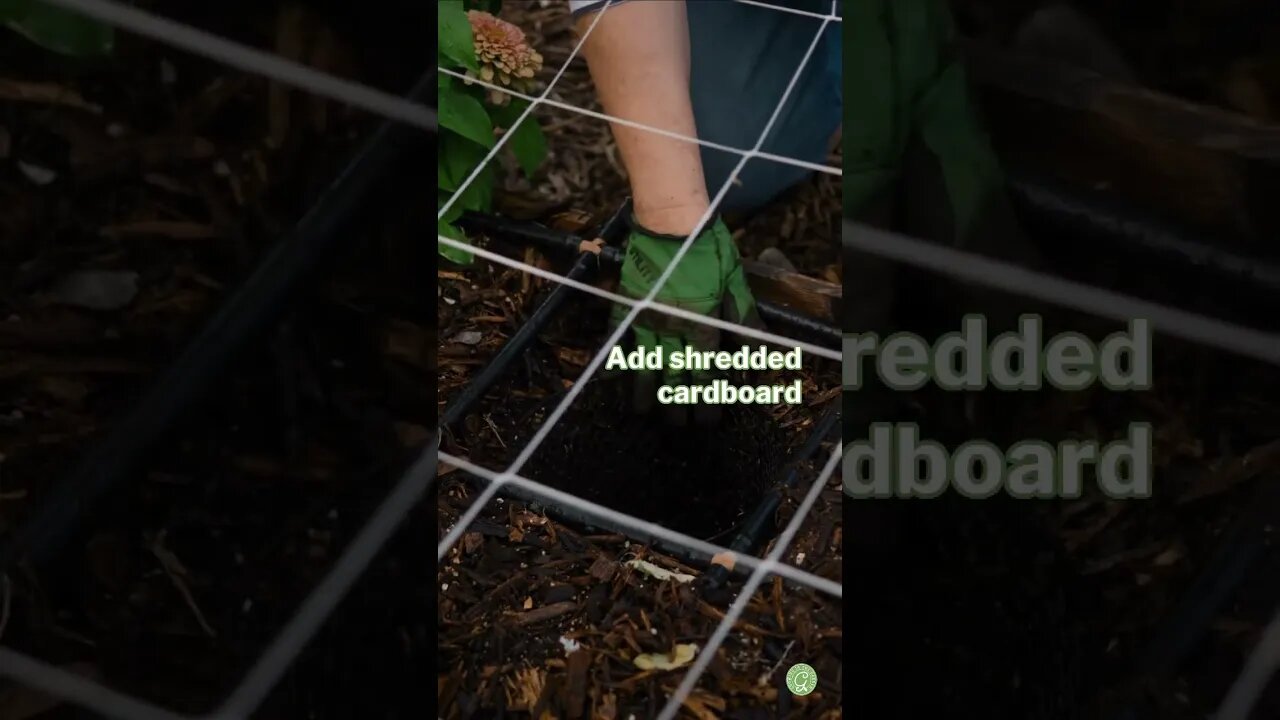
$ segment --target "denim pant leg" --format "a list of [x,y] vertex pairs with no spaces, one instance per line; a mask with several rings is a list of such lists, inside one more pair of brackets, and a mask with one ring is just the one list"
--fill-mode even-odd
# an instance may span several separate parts
[[[744,150],[753,149],[822,24],[820,19],[727,0],[688,0],[692,61],[691,94],[700,139]],[[841,123],[841,25],[830,22],[767,136],[761,152],[822,164],[828,155],[831,138]],[[807,169],[758,158],[748,161],[721,205],[722,210],[745,211],[756,210],[811,174]],[[709,194],[714,198],[740,160],[738,155],[703,146],[701,153]],[[776,0],[780,4],[823,14],[831,12],[831,0]]]

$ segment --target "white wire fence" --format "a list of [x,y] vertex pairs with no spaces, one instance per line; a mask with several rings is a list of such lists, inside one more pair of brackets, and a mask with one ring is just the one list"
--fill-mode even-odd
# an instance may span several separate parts
[[[841,176],[837,169],[760,152],[772,125],[829,23],[841,22],[835,2],[829,15],[813,15],[823,23],[756,145],[749,150],[712,143],[549,99],[555,81],[537,98],[489,83],[482,85],[529,101],[520,122],[541,104],[739,155],[741,160],[712,202],[712,207],[683,244],[674,261],[646,298],[635,301],[439,235],[439,243],[472,251],[481,257],[630,306],[630,313],[603,346],[570,391],[508,469],[498,474],[444,453],[440,459],[490,482],[437,547],[441,559],[504,484],[517,485],[551,503],[710,555],[727,550],[527,480],[518,474],[594,372],[640,311],[650,309],[775,343],[804,347],[818,356],[833,357],[831,352],[790,339],[690,314],[653,300],[748,160],[759,158]],[[1146,318],[1163,333],[1280,366],[1280,336],[1259,331],[1039,273],[969,253],[845,223],[843,243],[846,247],[1025,296],[1119,320]],[[841,586],[778,561],[834,471],[842,449],[838,446],[800,507],[762,563],[751,557],[737,560],[753,570],[741,592],[658,717],[670,720],[691,692],[766,575],[772,573],[842,598]],[[1267,633],[1222,707],[1218,720],[1244,720],[1280,662],[1280,629]],[[736,0],[743,3],[779,8],[750,0]],[[477,167],[458,193],[480,172]],[[480,166],[490,161],[500,148],[495,148]],[[459,73],[441,69],[442,73],[462,77]],[[1272,627],[1280,628],[1280,612]]]
[[[655,302],[656,296],[748,161],[756,158],[838,175],[839,169],[761,151],[763,145],[827,28],[840,21],[836,1],[826,15],[750,0],[735,0],[740,3],[819,19],[813,39],[771,115],[755,146],[747,150],[709,143],[570,105],[548,97],[591,33],[616,1],[608,0],[540,96],[532,98],[495,85],[491,87],[524,98],[530,104],[440,210],[441,217],[500,151],[510,132],[539,106],[555,107],[738,154],[741,159],[648,297],[635,301],[465,245],[471,252],[623,303],[632,309],[568,394],[505,473],[496,475],[464,460],[439,453],[438,436],[403,477],[351,543],[323,581],[311,593],[226,702],[207,718],[247,718],[253,713],[434,479],[440,459],[491,481],[437,548],[441,559],[502,485],[513,484],[555,503],[659,537],[693,551],[733,556],[727,548],[707,543],[519,477],[518,472],[538,448],[638,314],[646,308],[789,347],[797,347],[830,360],[840,360],[840,353],[801,341],[699,315]],[[110,0],[47,0],[50,4],[74,10],[105,23],[250,73],[254,73],[428,131],[437,131],[437,114],[429,107],[326,74],[288,60]],[[107,717],[134,720],[169,720],[185,716],[122,694],[40,660],[0,647],[0,673],[60,698],[93,710]],[[752,569],[746,597],[772,573],[840,598],[841,585],[777,561],[835,471],[841,454],[838,445],[768,558],[738,557],[734,561]],[[746,605],[742,600],[731,608],[700,657],[658,717],[673,718]],[[455,242],[440,236],[443,244]]]
[[[651,292],[640,300],[625,298],[441,236],[440,244],[460,246],[482,257],[628,305],[630,310],[563,399],[506,471],[496,473],[438,451],[438,438],[407,471],[319,586],[314,590],[225,704],[207,718],[247,718],[252,714],[434,479],[440,461],[488,480],[488,485],[437,546],[441,559],[503,485],[518,486],[553,503],[684,546],[691,551],[715,555],[728,550],[527,480],[518,474],[601,365],[610,349],[643,310],[653,310],[790,347],[801,347],[818,356],[839,360],[838,353],[785,337],[688,313],[654,300],[749,159],[762,159],[841,176],[841,170],[761,151],[779,115],[827,28],[841,21],[837,0],[827,15],[750,0],[735,2],[811,17],[815,22],[815,36],[755,145],[750,150],[714,144],[570,105],[549,96],[588,36],[617,0],[608,0],[539,97],[481,83],[529,101],[517,124],[540,106],[554,107],[740,155],[740,160]],[[1049,302],[1119,319],[1148,317],[1160,331],[1280,366],[1280,337],[1043,275],[968,253],[845,224],[844,246]],[[43,0],[148,38],[431,132],[437,129],[436,113],[430,108],[109,0]],[[736,558],[752,572],[740,594],[660,713],[660,720],[674,718],[765,577],[771,573],[840,598],[842,586],[779,561],[838,465],[842,447],[837,445],[798,509],[766,558]],[[127,696],[36,659],[0,646],[0,673],[109,717],[132,720],[170,720],[183,716]],[[1267,632],[1216,720],[1244,720],[1280,662],[1280,632]],[[441,217],[500,150],[508,131],[439,211]]]
[[[748,161],[761,155],[761,150],[801,76],[839,11],[838,3],[833,0],[830,14],[821,17],[811,41],[753,147],[749,151],[717,145],[720,150],[739,155],[739,161],[713,197],[711,203],[646,296],[638,301],[628,302],[623,298],[614,296],[630,309],[567,393],[506,470],[502,474],[483,473],[490,481],[438,544],[438,559],[443,559],[505,483],[516,483],[547,498],[551,489],[518,477],[520,471],[548,436],[643,309],[650,308],[676,315],[675,309],[655,302],[655,298],[712,217]],[[778,568],[778,560],[837,466],[842,451],[838,445],[822,474],[814,481],[808,496],[764,563],[756,564],[739,598],[725,615],[698,658],[659,713],[658,720],[670,720],[679,711],[746,606],[746,601],[770,571]],[[538,106],[546,103],[553,89],[598,24],[616,2],[609,0],[595,15],[572,52],[539,97],[524,96],[529,104],[500,140],[441,208],[437,218],[442,217],[499,151],[504,143]],[[600,517],[601,507],[575,496],[557,492],[557,505]],[[838,586],[792,567],[787,576],[817,589],[838,590]],[[595,114],[611,121],[683,141],[696,143],[700,140],[600,114]],[[707,322],[709,318],[688,313],[685,319],[714,325],[750,336],[754,335],[745,326]],[[819,355],[839,360],[839,354],[770,334],[769,340],[794,347],[804,345],[819,351]],[[667,534],[665,539],[695,551],[707,549],[689,537]],[[643,520],[614,513],[614,521],[634,522]],[[440,243],[454,245],[451,239],[438,235]],[[503,263],[527,269],[530,265]],[[564,277],[547,278],[563,283]],[[500,92],[505,88],[490,86]]]

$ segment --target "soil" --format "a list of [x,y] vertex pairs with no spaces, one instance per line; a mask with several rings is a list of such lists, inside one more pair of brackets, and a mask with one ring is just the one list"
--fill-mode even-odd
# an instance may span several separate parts
[[[742,581],[733,579],[722,591],[699,592],[673,581],[655,582],[621,563],[641,557],[668,569],[701,577],[706,567],[577,522],[562,520],[554,503],[531,504],[500,496],[477,517],[439,570],[440,699],[444,717],[476,717],[499,711],[538,717],[545,711],[563,717],[652,717],[681,678],[681,671],[641,671],[632,662],[638,653],[669,652],[678,643],[705,644]],[[780,408],[730,406],[717,428],[675,430],[653,417],[633,414],[625,376],[592,378],[522,470],[521,475],[677,531],[725,544],[810,431],[821,407],[836,398],[834,363],[810,363],[803,371],[806,405]],[[841,603],[809,590],[778,583],[762,588],[684,709],[690,717],[839,717],[842,693],[835,683],[797,700],[781,685],[780,659],[806,657],[824,679],[841,677]],[[445,440],[445,450],[497,471],[505,469],[562,399],[605,337],[606,303],[576,293],[543,334]],[[483,318],[494,312],[509,313],[500,328],[521,322],[547,292],[513,273],[482,265],[465,272],[441,271],[444,298],[465,300],[440,304],[442,404],[451,401],[506,338]],[[841,492],[833,480],[783,557],[823,577],[839,580],[841,572]],[[449,531],[480,488],[445,466],[438,498],[440,538]],[[775,519],[784,526],[815,474],[810,462]],[[473,286],[492,289],[495,300],[485,300]],[[561,640],[578,642],[582,648],[567,654]]]
[[[854,616],[874,617],[864,638],[872,666],[911,679],[912,692],[890,689],[856,697],[848,707],[882,718],[930,717],[962,707],[980,708],[987,718],[1202,718],[1214,713],[1280,602],[1274,534],[1280,510],[1271,488],[1280,466],[1275,449],[1280,430],[1280,370],[1157,334],[1154,342],[1155,384],[1149,391],[1118,393],[1097,389],[1086,392],[987,393],[976,397],[928,391],[908,394],[875,419],[919,422],[922,433],[954,448],[961,442],[984,438],[1003,448],[1021,440],[1119,439],[1133,422],[1152,423],[1154,492],[1148,500],[1115,500],[1093,489],[1078,499],[1034,503],[1003,498],[976,501],[950,496],[935,501],[893,502],[849,509],[848,571],[873,590],[856,598]],[[1193,273],[1174,275],[1142,261],[1084,255],[1072,246],[1047,248],[1053,271],[1073,280],[1272,332],[1279,330],[1273,305],[1245,302]],[[1071,329],[1098,339],[1121,328],[1115,324],[1055,311],[1056,332]],[[933,314],[925,336],[956,328],[954,308]],[[1280,689],[1273,683],[1254,716],[1273,717],[1280,706]],[[1046,314],[1051,310],[1009,296],[1001,309]],[[1216,583],[1220,598],[1205,594]],[[1190,607],[1201,617],[1179,616]]]
[[[993,718],[1039,719],[1204,718],[1215,712],[1280,603],[1275,536],[1280,511],[1273,485],[1280,470],[1280,369],[1156,335],[1154,388],[1144,392],[1029,393],[971,396],[928,391],[907,394],[874,410],[872,419],[913,421],[950,447],[981,437],[1003,447],[1024,439],[1118,439],[1131,422],[1150,422],[1155,430],[1153,498],[1122,502],[1093,491],[1078,499],[1036,503],[1001,499],[974,501],[952,496],[927,502],[846,503],[847,571],[866,590],[851,599],[864,653],[849,657],[858,677],[903,677],[898,683],[868,683],[866,692],[847,696],[849,710],[877,718],[935,717],[964,707]],[[1274,122],[1280,75],[1273,64],[1274,3],[1191,1],[1165,4],[1080,2],[1127,55],[1143,85]],[[1143,262],[1086,255],[1066,245],[1046,249],[1055,272],[1075,280],[1272,332],[1279,330],[1273,304],[1246,301],[1194,274],[1172,275]],[[1001,44],[1039,4],[957,0],[965,30]],[[1055,312],[1058,324],[1100,338],[1119,327],[1094,319]],[[1274,681],[1257,706],[1254,718],[1280,715],[1280,689]],[[953,307],[929,317],[925,335],[956,328]],[[846,399],[846,426],[860,405],[879,401],[868,391]],[[1009,296],[1003,309],[1042,313],[1048,310]]]
[[[1165,342],[1156,369],[1165,387],[1135,395],[1063,399],[1074,407],[1065,418],[1054,419],[1044,400],[1030,401],[1009,423],[981,422],[981,433],[938,419],[945,400],[925,403],[937,420],[921,423],[932,437],[986,438],[1002,447],[1023,438],[1117,438],[1129,422],[1150,421],[1156,429],[1154,497],[1141,501],[1117,501],[1093,492],[1078,500],[1037,503],[1003,500],[975,501],[952,497],[937,502],[894,503],[890,517],[874,517],[897,541],[881,544],[882,554],[871,560],[850,547],[851,571],[873,578],[879,590],[859,599],[858,608],[882,619],[868,644],[884,653],[886,664],[910,673],[927,691],[883,698],[876,717],[921,717],[957,706],[983,707],[995,718],[1115,718],[1126,708],[1139,708],[1138,717],[1201,718],[1215,709],[1280,598],[1274,572],[1277,559],[1272,534],[1278,510],[1267,482],[1280,468],[1274,449],[1280,410],[1274,402],[1280,379],[1274,370]],[[1171,616],[1191,594],[1200,574],[1234,561],[1245,563],[1243,579],[1199,626]],[[1169,639],[1200,627],[1205,635],[1175,658]],[[1260,555],[1252,556],[1240,542],[1240,526],[1250,527]],[[1266,718],[1278,699],[1273,687],[1258,715]]]
[[[1078,0],[1068,3],[1046,0],[1031,2],[1004,0],[951,0],[964,32],[997,44],[1012,44],[1019,28],[1043,6],[1068,4],[1079,10],[1086,21],[1095,25],[1105,46],[1125,63],[1138,84],[1198,103],[1216,106],[1269,122],[1280,119],[1280,18],[1280,8],[1267,0],[1178,0],[1174,2],[1137,1],[1120,4],[1103,0]],[[1057,32],[1072,33],[1075,28],[1059,25]]]
[[[387,194],[382,216],[368,217],[313,279],[290,299],[270,333],[254,339],[205,395],[101,502],[92,505],[48,565],[15,571],[5,645],[179,712],[208,712],[225,699],[398,479],[412,450],[424,446],[432,422],[426,350],[415,356],[406,338],[433,338],[414,267],[430,266],[431,255],[418,249],[428,220],[404,192]],[[0,324],[0,455],[0,530],[8,543],[47,503],[65,506],[78,498],[53,493],[86,452],[104,437],[340,171],[378,121],[371,117],[121,33],[112,59],[64,60],[5,36],[0,100],[0,293],[5,321]],[[422,717],[431,697],[413,690],[428,659],[426,541],[430,519],[421,511],[411,516],[254,717],[268,718]],[[430,66],[415,35],[359,22],[341,8],[237,2],[216,7],[164,1],[144,4],[155,12],[400,94]],[[67,305],[67,278],[89,270],[136,274],[137,295],[98,310]],[[87,713],[7,681],[0,686],[0,705],[9,719],[87,717]],[[387,6],[379,10],[400,15],[395,28],[426,27],[427,19]],[[429,169],[397,178],[401,187],[425,186]]]
[[[665,527],[706,539],[722,534],[762,496],[766,486],[778,475],[784,459],[786,434],[777,427],[769,413],[754,406],[731,405],[717,427],[676,427],[628,411],[631,395],[623,377],[615,380],[592,380],[530,460],[526,475],[532,479],[589,500],[645,518],[661,518]],[[530,438],[529,429],[542,425],[544,412],[524,410],[524,423],[508,427],[510,448],[521,448]]]

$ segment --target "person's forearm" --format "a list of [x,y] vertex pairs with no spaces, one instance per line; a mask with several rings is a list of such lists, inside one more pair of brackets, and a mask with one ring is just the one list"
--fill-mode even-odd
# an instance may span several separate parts
[[[690,56],[685,2],[672,0],[636,0],[606,9],[583,48],[599,98],[607,114],[689,137],[698,137],[689,92]],[[692,231],[709,205],[698,145],[618,123],[610,124],[630,180],[636,218],[643,226],[658,233],[685,234]],[[579,32],[583,32],[596,17],[588,14],[578,21]]]

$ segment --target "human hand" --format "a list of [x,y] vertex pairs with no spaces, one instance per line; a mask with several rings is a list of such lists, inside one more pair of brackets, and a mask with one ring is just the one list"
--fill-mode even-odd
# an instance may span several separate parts
[[[722,220],[716,219],[701,232],[654,298],[656,302],[734,323],[758,328],[762,327],[736,245]],[[686,237],[657,234],[639,225],[634,219],[620,277],[620,294],[637,299],[645,298],[669,266]],[[630,327],[634,345],[648,349],[661,346],[665,359],[689,346],[700,351],[720,351],[721,333],[719,328],[652,310],[641,311]],[[695,424],[710,425],[718,422],[721,413],[718,405],[666,405],[663,415],[666,421],[678,426],[688,425],[691,413]],[[658,387],[658,371],[636,370],[634,374],[633,405],[638,412],[647,413],[654,408]],[[714,371],[676,371],[667,366],[660,372],[663,385],[702,384],[714,379]],[[611,316],[611,325],[616,328],[631,310],[627,305],[615,304]]]

